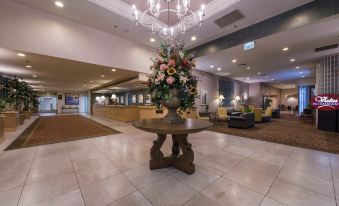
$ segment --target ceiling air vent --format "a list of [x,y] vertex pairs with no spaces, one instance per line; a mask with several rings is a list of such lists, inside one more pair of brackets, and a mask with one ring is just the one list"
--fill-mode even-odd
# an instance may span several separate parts
[[333,44],[335,45],[330,45],[322,47],[316,48],[315,47],[315,52],[319,52],[329,50],[338,48],[338,44]]
[[215,21],[216,24],[221,28],[223,28],[232,24],[246,17],[238,10],[235,10],[231,12],[216,20]]

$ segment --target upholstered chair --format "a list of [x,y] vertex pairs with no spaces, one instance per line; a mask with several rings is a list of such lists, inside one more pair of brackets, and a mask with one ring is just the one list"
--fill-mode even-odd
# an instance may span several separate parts
[[265,114],[270,117],[272,117],[273,109],[273,107],[267,107],[265,111]]
[[253,108],[252,110],[255,116],[255,122],[261,122],[262,121],[262,117],[263,109],[261,108]]
[[217,119],[220,120],[227,120],[228,117],[227,112],[227,108],[225,107],[217,107]]

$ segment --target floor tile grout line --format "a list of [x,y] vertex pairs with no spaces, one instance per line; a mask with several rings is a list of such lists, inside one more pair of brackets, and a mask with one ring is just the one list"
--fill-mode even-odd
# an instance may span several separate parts
[[[336,200],[335,188],[333,185],[334,193],[334,197],[328,196],[330,195],[323,194],[313,190],[297,184],[296,183],[292,183],[285,180],[279,179],[280,171],[278,175],[276,178],[276,180],[292,185],[298,187],[312,192],[317,194],[331,199],[335,199]],[[331,181],[322,177],[318,177],[314,175],[310,175],[313,176],[314,176],[321,179],[325,181]],[[332,171],[330,167],[330,169],[332,180],[332,184],[334,184],[333,178],[332,175]],[[286,168],[286,170],[292,171],[290,170]],[[287,160],[286,161],[287,163]]]
[[26,183],[30,173],[31,168],[33,164],[33,162],[35,158],[37,150],[37,148],[35,148],[33,157],[31,161],[30,167],[29,167],[27,175],[25,181],[23,185],[23,187],[20,194],[18,201],[17,206],[19,206],[20,200],[21,202],[22,195],[26,186]]
[[76,175],[76,170],[72,159],[68,148],[67,147],[66,143],[65,142],[65,147],[67,151],[67,153],[69,157],[73,168],[74,174],[77,180],[78,187],[82,198],[82,200],[84,204],[84,206],[86,206],[86,204],[83,193],[81,189],[77,174]]
[[284,205],[288,206],[286,204],[276,200],[268,196],[269,193],[271,189],[276,182],[281,172],[285,166],[290,157],[293,153],[295,149],[294,147],[289,154],[286,160],[280,170],[275,179],[272,183],[267,191],[267,192],[264,196],[264,197],[260,203],[259,205],[261,205],[265,198],[267,197],[271,198],[271,199],[283,204]]
[[336,193],[336,189],[334,181],[333,173],[332,168],[332,162],[331,155],[329,155],[330,165],[330,169],[331,173],[332,181],[334,192],[334,197],[336,205],[337,206],[338,206],[338,202]]
[[[108,205],[117,201],[118,200],[123,198],[137,191],[143,196],[144,196],[147,201],[152,205],[154,204],[140,191],[139,190],[137,186],[133,184],[134,183],[130,181],[128,177],[125,176],[123,171],[120,171],[118,167],[112,162],[114,161],[110,161],[102,151],[98,149],[99,153],[100,153],[114,166],[125,179],[127,179],[127,180],[131,185],[135,187],[135,191],[129,193],[124,196],[119,198],[120,199],[117,199],[110,203],[106,204],[107,205]],[[92,144],[94,144],[96,146],[93,142]],[[130,168],[133,169],[135,168]]]

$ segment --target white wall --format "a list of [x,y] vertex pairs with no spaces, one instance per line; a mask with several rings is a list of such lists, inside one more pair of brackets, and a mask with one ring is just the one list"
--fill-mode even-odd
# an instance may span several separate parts
[[46,55],[106,66],[132,70],[136,71],[147,72],[151,62],[150,58],[155,54],[138,44],[132,42],[86,26],[33,9],[9,0],[0,0],[0,46],[6,48]]
[[[206,72],[201,71],[199,70],[195,70],[195,71],[201,79],[202,80],[198,82],[198,86],[197,88],[200,96],[201,90],[202,88],[206,88],[208,92],[207,98],[207,102],[209,105],[209,111],[214,113],[219,105],[219,80],[222,79],[229,79],[225,77],[217,76],[213,74]],[[242,99],[249,96],[249,84],[235,80],[230,80],[233,82],[234,90],[234,96],[240,96]],[[201,106],[201,98],[196,100],[196,105],[198,109],[198,111],[202,112],[205,111],[205,106]],[[246,99],[244,103],[248,103]]]

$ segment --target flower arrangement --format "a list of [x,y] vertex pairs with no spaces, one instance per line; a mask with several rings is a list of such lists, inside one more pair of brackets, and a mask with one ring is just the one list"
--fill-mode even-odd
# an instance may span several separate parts
[[198,96],[197,90],[197,86],[198,78],[193,74],[193,70],[195,66],[194,55],[184,48],[184,45],[182,44],[171,45],[167,43],[162,43],[157,53],[157,57],[152,60],[153,64],[150,68],[152,72],[149,76],[148,83],[148,87],[152,102],[156,105],[157,109],[161,109],[162,105],[162,101],[170,99],[170,89],[178,89],[181,101],[180,108],[179,106],[180,111],[184,111],[193,107],[195,103],[195,100]]

